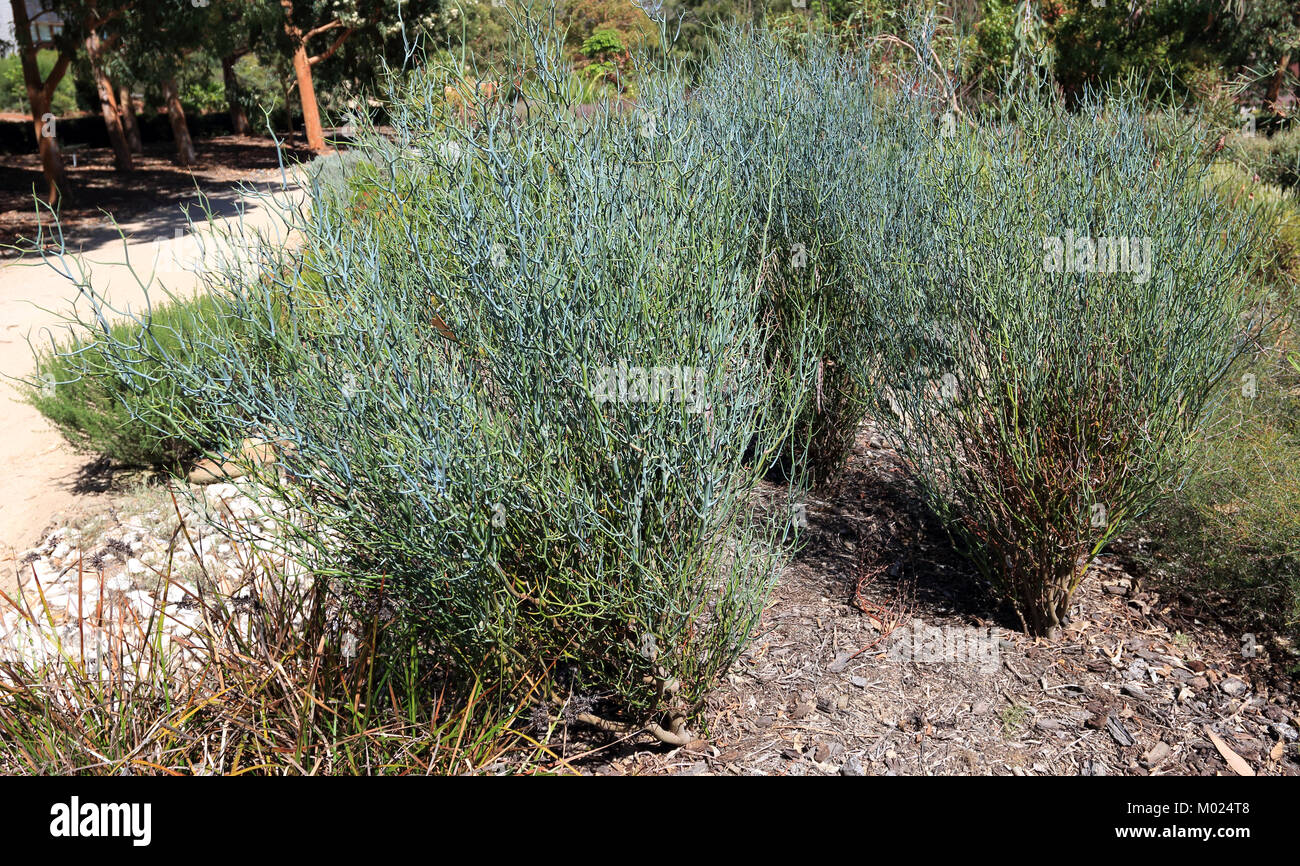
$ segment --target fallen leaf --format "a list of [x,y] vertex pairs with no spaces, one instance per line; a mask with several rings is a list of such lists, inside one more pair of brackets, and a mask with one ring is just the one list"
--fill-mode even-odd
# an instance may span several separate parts
[[1226,743],[1207,726],[1205,730],[1211,741],[1233,771],[1241,776],[1255,776],[1255,772],[1245,760],[1231,749]]

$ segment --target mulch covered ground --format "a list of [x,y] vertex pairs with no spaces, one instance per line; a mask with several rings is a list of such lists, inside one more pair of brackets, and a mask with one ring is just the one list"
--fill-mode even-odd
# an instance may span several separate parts
[[[1113,544],[1077,595],[1072,621],[1054,640],[1030,640],[995,594],[975,577],[904,481],[896,454],[865,427],[848,470],[835,487],[809,500],[807,542],[779,578],[752,644],[707,701],[697,742],[672,750],[643,736],[601,742],[578,728],[566,732],[562,748],[573,768],[596,774],[693,774],[1300,775],[1295,682],[1283,673],[1297,662],[1268,636],[1232,622],[1232,608],[1177,584],[1176,577],[1143,574],[1132,555],[1141,540]],[[273,141],[222,136],[197,142],[201,164],[191,172],[173,165],[170,146],[149,145],[132,175],[115,174],[109,149],[81,150],[76,168],[68,167],[80,199],[60,214],[67,233],[85,245],[116,236],[101,211],[112,211],[120,223],[139,221],[171,204],[195,200],[195,184],[212,196],[215,209],[231,206],[238,181],[275,182],[279,162]],[[36,235],[31,187],[44,188],[35,154],[0,158],[0,245]],[[305,160],[310,153],[295,148],[288,155]]]
[[[61,209],[60,220],[69,239],[76,238],[78,246],[92,246],[116,237],[104,213],[111,212],[120,224],[135,222],[166,209],[162,206],[196,201],[198,188],[211,197],[214,211],[233,212],[234,188],[240,182],[274,182],[279,176],[276,143],[268,138],[222,136],[194,141],[199,158],[197,166],[183,170],[173,161],[174,149],[170,142],[146,144],[133,172],[121,175],[114,171],[112,150],[104,147],[78,150],[76,168],[66,159],[68,174],[76,195],[74,203]],[[33,200],[33,189],[42,196],[46,189],[37,153],[0,155],[0,256],[16,255],[9,247],[23,238],[35,238],[38,227],[38,213]],[[295,143],[284,151],[285,162],[310,159],[311,152]],[[39,220],[50,223],[48,209],[41,208]],[[159,224],[159,231],[168,231],[171,223]]]
[[707,701],[697,742],[674,750],[645,737],[597,743],[576,735],[567,751],[575,769],[600,774],[951,775],[1300,775],[1294,683],[1281,673],[1296,662],[1262,633],[1245,638],[1233,624],[1217,618],[1211,601],[1137,573],[1121,542],[1103,556],[1078,594],[1071,623],[1053,640],[1026,638],[1015,619],[976,578],[925,513],[901,476],[897,459],[868,429],[862,433],[850,468],[835,490],[809,502],[809,541],[779,578],[753,644]]

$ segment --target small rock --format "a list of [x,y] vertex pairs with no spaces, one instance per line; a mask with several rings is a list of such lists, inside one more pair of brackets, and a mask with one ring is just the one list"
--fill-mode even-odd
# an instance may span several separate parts
[[140,590],[136,590],[127,593],[126,596],[131,605],[139,615],[146,618],[150,616],[154,608],[155,603],[153,597],[147,592]]
[[143,574],[147,569],[146,565],[138,558],[132,558],[127,561],[126,568],[130,574]]
[[1161,740],[1154,745],[1142,758],[1143,763],[1149,768],[1153,768],[1168,758],[1172,751],[1170,746]]
[[1188,681],[1188,685],[1193,689],[1200,691],[1207,689],[1210,686],[1208,680],[1202,676],[1197,676]]
[[1127,683],[1122,687],[1121,691],[1130,696],[1139,700],[1144,700],[1148,697],[1143,689],[1135,684],[1131,683]]
[[55,585],[49,588],[44,591],[44,597],[47,604],[51,607],[66,607],[70,593],[68,589],[62,586]]
[[1281,722],[1269,723],[1269,729],[1277,736],[1283,740],[1288,741],[1295,741],[1300,738],[1300,734],[1295,727]]
[[1242,680],[1234,677],[1230,677],[1223,680],[1219,687],[1221,691],[1230,696],[1238,697],[1244,694],[1248,689],[1247,684]]
[[840,776],[856,776],[860,777],[866,775],[859,759],[857,756],[850,756],[840,769]]

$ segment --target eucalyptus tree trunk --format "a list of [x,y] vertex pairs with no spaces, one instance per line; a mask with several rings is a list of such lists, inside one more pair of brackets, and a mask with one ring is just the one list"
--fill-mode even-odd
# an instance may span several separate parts
[[32,115],[37,145],[48,188],[46,202],[52,205],[60,199],[66,202],[71,199],[71,189],[58,145],[50,109],[52,93],[66,70],[71,59],[62,54],[48,80],[42,80],[37,61],[37,46],[32,39],[30,21],[25,0],[10,0],[14,18],[14,29],[23,76]]
[[[284,30],[294,48],[292,62],[302,110],[305,136],[309,148],[319,153],[327,150],[311,71],[313,66],[331,57],[352,32],[353,28],[336,19],[306,31],[294,21],[292,0],[279,0],[285,14]],[[308,44],[314,37],[331,32],[339,33],[327,49],[314,56],[308,55]]]
[[1282,85],[1285,79],[1287,68],[1290,64],[1291,54],[1289,52],[1284,53],[1270,82],[1266,96],[1266,103],[1271,106],[1275,106],[1280,95]]
[[163,85],[163,89],[169,121],[176,144],[178,164],[184,167],[193,166],[197,161],[197,156],[187,124],[183,108],[179,99],[175,79],[167,79]]
[[125,134],[112,83],[104,71],[101,60],[101,44],[97,34],[93,33],[85,40],[92,73],[99,96],[101,111],[113,151],[116,170],[122,173],[130,173],[134,168],[132,153]]
[[251,125],[245,112],[239,101],[239,85],[234,66],[237,59],[235,55],[228,55],[222,58],[222,71],[224,88],[234,135],[245,136],[251,135]]
[[134,153],[142,153],[142,141],[134,108],[134,102],[129,86],[121,85],[118,89],[119,100],[118,105],[125,134],[130,150]]
[[325,143],[309,60],[304,43],[299,43],[293,55],[293,66],[298,87],[303,116],[304,130],[308,146],[311,150],[319,152],[325,150]]

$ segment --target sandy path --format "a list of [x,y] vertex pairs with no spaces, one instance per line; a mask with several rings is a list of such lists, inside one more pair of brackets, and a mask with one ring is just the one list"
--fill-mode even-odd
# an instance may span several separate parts
[[[35,545],[56,515],[65,516],[102,502],[102,495],[77,491],[79,470],[94,461],[94,455],[75,454],[53,427],[32,407],[22,402],[10,378],[29,375],[34,365],[27,337],[34,343],[49,342],[49,327],[59,321],[55,311],[71,311],[77,292],[75,285],[35,256],[0,264],[0,548],[0,590],[13,586],[10,563],[15,552]],[[140,309],[146,295],[125,262],[129,260],[139,274],[153,272],[157,281],[148,294],[156,302],[164,298],[160,285],[180,295],[192,292],[199,283],[197,275],[184,269],[186,261],[194,261],[199,245],[185,232],[186,222],[180,207],[173,205],[121,227],[128,239],[127,245],[107,231],[87,239],[77,259],[84,263],[96,286],[106,291],[113,305]],[[231,197],[224,209],[227,224],[238,220],[238,207],[244,208],[243,223],[246,229],[276,231],[272,211],[253,200],[240,202]]]

